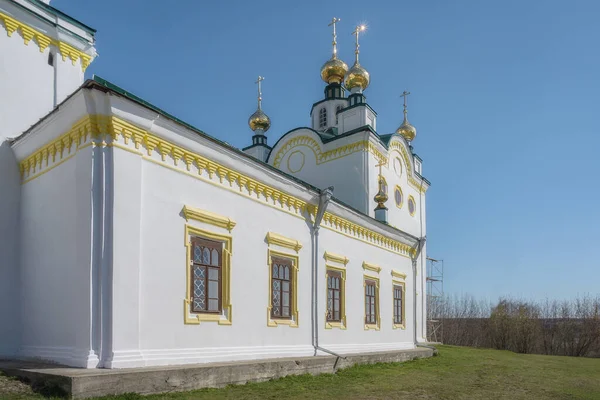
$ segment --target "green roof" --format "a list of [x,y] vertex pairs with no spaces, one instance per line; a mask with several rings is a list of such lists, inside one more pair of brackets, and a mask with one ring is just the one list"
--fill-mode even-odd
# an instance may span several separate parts
[[[53,7],[39,0],[27,0],[28,2],[41,8],[48,12],[54,14],[52,15],[58,16],[66,20],[84,30],[91,34],[93,36],[96,32],[96,30],[86,25],[72,17]],[[55,25],[55,22],[49,21],[51,23]]]

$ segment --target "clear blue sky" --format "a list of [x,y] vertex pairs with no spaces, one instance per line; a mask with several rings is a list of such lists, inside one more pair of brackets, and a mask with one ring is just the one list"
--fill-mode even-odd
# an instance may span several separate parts
[[369,29],[361,41],[361,64],[371,72],[372,83],[365,93],[371,106],[378,112],[378,133],[392,133],[402,120],[400,92],[410,89],[409,120],[419,129],[414,148],[424,161],[424,174],[433,184],[428,193],[428,255],[446,260],[445,291],[492,299],[502,295],[567,298],[579,294],[600,292],[600,160],[599,94],[600,90],[600,2],[594,1],[374,1],[250,1],[52,0],[52,5],[97,29],[97,48],[100,55],[85,73],[102,76],[214,136],[240,147],[250,144],[251,134],[246,121],[255,108],[256,75],[264,75],[264,109],[271,116],[270,144],[292,128],[308,125],[311,104],[321,99],[324,86],[318,71],[330,54],[331,35],[327,23],[334,16],[341,18],[338,40],[340,56],[350,65],[353,59],[352,30],[358,22],[367,22]]

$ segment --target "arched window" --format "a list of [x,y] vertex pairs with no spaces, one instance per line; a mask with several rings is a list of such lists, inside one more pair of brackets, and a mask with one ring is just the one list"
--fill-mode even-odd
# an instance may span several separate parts
[[326,127],[327,125],[327,112],[326,108],[321,108],[319,112],[319,127],[322,128]]
[[338,105],[336,108],[336,126],[338,123],[338,115],[339,111],[341,111],[343,107],[342,105]]

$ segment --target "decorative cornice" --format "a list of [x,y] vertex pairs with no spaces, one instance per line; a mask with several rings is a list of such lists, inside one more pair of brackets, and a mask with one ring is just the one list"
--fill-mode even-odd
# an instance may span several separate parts
[[399,142],[392,139],[388,145],[389,151],[396,150],[400,153],[403,159],[407,172],[408,179],[409,185],[419,192],[424,193],[428,190],[428,184],[422,184],[425,182],[422,180],[417,180],[414,176],[414,169],[411,160],[407,151],[406,147]]
[[[317,211],[317,206],[268,185],[258,180],[166,140],[117,117],[100,115],[87,115],[74,124],[69,131],[31,153],[20,162],[22,184],[29,182],[44,174],[76,154],[76,152],[88,146],[97,146],[117,148],[137,155],[150,162],[216,186],[304,220],[309,212],[314,217]],[[408,258],[414,250],[408,245],[329,212],[325,212],[321,226],[337,233]]]
[[324,254],[324,257],[326,261],[336,262],[342,264],[344,264],[345,267],[349,261],[347,257],[329,252],[326,251]]
[[266,236],[266,240],[269,245],[274,244],[283,247],[289,248],[295,250],[297,253],[303,247],[300,242],[294,239],[288,238],[273,232],[268,232]]
[[382,269],[381,267],[371,263],[363,262],[362,266],[364,270],[367,270],[375,272],[378,274],[379,274]]
[[86,70],[92,60],[91,56],[79,50],[64,42],[56,40],[21,22],[1,12],[0,13],[0,19],[4,24],[8,36],[11,37],[14,32],[19,30],[24,40],[24,44],[28,45],[31,40],[35,39],[34,43],[38,45],[40,52],[44,52],[49,45],[55,46],[59,51],[62,57],[63,61],[66,61],[67,57],[71,59],[72,64],[75,65],[78,60],[80,59],[82,71]]
[[[368,140],[364,140],[340,146],[324,152],[320,143],[312,137],[307,135],[300,135],[292,138],[283,145],[275,154],[273,161],[273,166],[277,168],[281,168],[281,163],[285,155],[298,147],[304,146],[310,148],[314,153],[317,165],[342,158],[357,152],[366,151],[374,155],[379,163],[388,164],[388,156],[380,151],[377,144]],[[429,186],[425,185],[421,186],[421,182],[414,177],[414,169],[407,151],[405,147],[396,142],[390,143],[388,152],[394,149],[401,153],[408,173],[409,180],[409,185],[424,194]]]
[[405,279],[407,276],[407,274],[392,269],[391,273],[392,277],[400,279]]
[[191,219],[210,224],[218,227],[227,229],[230,233],[237,223],[231,219],[231,218],[219,215],[208,211],[202,210],[185,205],[182,212],[186,220],[188,221]]

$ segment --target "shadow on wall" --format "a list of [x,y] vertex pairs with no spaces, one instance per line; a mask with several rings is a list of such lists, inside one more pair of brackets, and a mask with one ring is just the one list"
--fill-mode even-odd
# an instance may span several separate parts
[[18,299],[20,295],[19,283],[20,279],[18,265],[19,247],[18,249],[19,233],[20,185],[20,177],[18,163],[8,141],[3,141],[0,145],[0,322],[0,358],[13,356],[17,350],[20,333],[20,311]]

